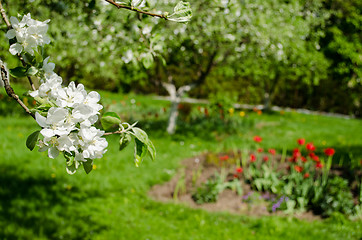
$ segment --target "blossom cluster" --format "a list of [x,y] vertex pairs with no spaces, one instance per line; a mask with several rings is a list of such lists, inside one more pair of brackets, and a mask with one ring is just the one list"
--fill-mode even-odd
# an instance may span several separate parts
[[46,34],[48,27],[47,23],[51,20],[47,20],[43,22],[32,19],[31,19],[30,13],[24,15],[20,22],[16,17],[10,17],[10,20],[12,27],[6,34],[7,39],[11,39],[16,38],[16,42],[10,46],[10,53],[13,55],[19,54],[23,52],[23,50],[29,54],[34,55],[34,50],[39,46],[43,46],[50,43],[50,38]]
[[96,91],[87,92],[82,84],[75,85],[73,81],[66,87],[62,87],[62,81],[61,77],[54,73],[46,72],[47,70],[52,69],[48,66],[52,63],[47,63],[48,59],[45,59],[43,65],[44,77],[43,81],[38,90],[29,93],[36,99],[41,99],[52,106],[44,116],[37,112],[35,116],[38,124],[43,128],[39,133],[45,138],[39,141],[39,151],[48,151],[49,158],[54,158],[58,156],[60,152],[65,152],[74,157],[76,169],[84,162],[102,157],[105,152],[108,145],[107,140],[101,137],[105,132],[98,129],[93,126],[98,119],[99,112],[103,107],[99,104],[100,96]]
[[[41,63],[37,73],[41,84],[37,90],[29,92],[41,106],[35,114],[35,118],[37,122],[42,128],[40,132],[42,139],[38,141],[39,151],[48,151],[49,158],[56,158],[62,151],[68,160],[67,172],[71,174],[75,172],[77,168],[85,162],[92,164],[93,159],[101,158],[106,151],[108,144],[105,138],[102,138],[104,131],[97,129],[94,125],[98,119],[99,111],[104,107],[98,103],[100,100],[100,95],[94,91],[87,93],[82,84],[76,85],[73,81],[66,87],[62,87],[62,78],[54,72],[55,64],[50,62],[48,57]],[[33,55],[39,45],[49,44],[50,40],[46,35],[49,20],[42,22],[31,19],[30,14],[26,14],[21,21],[14,17],[10,18],[13,29],[9,30],[6,35],[10,39],[16,37],[16,43],[12,44],[9,51],[14,55],[26,52]]]

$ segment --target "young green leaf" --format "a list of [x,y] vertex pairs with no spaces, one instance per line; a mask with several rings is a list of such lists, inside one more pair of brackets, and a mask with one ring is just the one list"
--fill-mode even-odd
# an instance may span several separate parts
[[133,127],[132,130],[134,133],[134,135],[137,139],[145,144],[147,144],[149,140],[148,141],[148,136],[146,132],[139,128],[135,127]]
[[144,57],[142,59],[142,63],[145,68],[148,69],[151,67],[154,61],[154,59],[152,53],[148,52],[149,53],[146,53]]
[[29,135],[26,141],[26,145],[28,148],[29,149],[32,151],[34,148],[38,139],[38,138],[40,131],[39,129],[38,131],[36,131]]
[[114,128],[118,128],[119,124],[121,123],[121,119],[120,118],[116,113],[112,112],[108,112],[104,114],[101,119],[101,123],[105,131],[106,130],[112,130]]
[[135,166],[138,167],[140,167],[139,166],[143,160],[143,159],[146,155],[148,151],[147,148],[146,144],[145,144],[137,139],[136,137],[135,139],[135,149],[134,156]]
[[150,155],[152,160],[154,161],[156,157],[156,150],[153,144],[149,139],[147,143],[146,143],[148,151],[148,152]]
[[26,74],[27,76],[31,76],[35,75],[38,71],[38,69],[36,67],[32,66],[27,70]]
[[184,23],[190,21],[190,20],[192,16],[192,10],[190,6],[190,3],[181,1],[175,6],[174,11],[167,19],[171,21],[179,22]]
[[17,68],[10,69],[9,72],[12,77],[19,78],[27,76],[26,71],[27,73],[27,69],[24,67],[15,67]]
[[127,133],[123,136],[121,136],[120,141],[120,151],[124,149],[124,148],[128,146],[128,145],[132,139],[132,138],[131,134]]
[[93,169],[93,160],[89,159],[85,162],[83,162],[83,166],[86,173],[89,174]]

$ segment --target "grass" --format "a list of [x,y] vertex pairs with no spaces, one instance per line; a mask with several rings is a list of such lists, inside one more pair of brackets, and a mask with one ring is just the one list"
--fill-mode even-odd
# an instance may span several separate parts
[[[96,168],[87,176],[82,170],[70,177],[65,170],[65,161],[60,157],[54,160],[47,158],[46,154],[35,151],[31,152],[24,146],[27,135],[39,128],[33,120],[27,117],[0,117],[0,200],[0,239],[224,239],[359,239],[362,234],[362,223],[349,221],[343,218],[312,222],[274,216],[258,218],[232,215],[227,213],[211,213],[200,210],[196,210],[177,204],[155,202],[146,195],[151,186],[169,180],[177,170],[182,159],[210,150],[221,151],[234,147],[242,148],[253,145],[252,136],[259,135],[264,138],[263,148],[273,147],[280,151],[284,146],[291,150],[295,145],[295,139],[302,137],[314,142],[318,148],[335,147],[339,156],[354,160],[361,158],[362,135],[361,121],[353,119],[349,120],[327,117],[302,115],[297,113],[261,115],[250,113],[248,117],[256,122],[254,128],[243,128],[233,134],[210,133],[212,137],[206,139],[195,134],[188,136],[180,133],[172,137],[165,135],[162,129],[151,129],[149,134],[157,149],[158,154],[156,162],[146,161],[137,169],[133,163],[132,146],[123,152],[118,152],[116,135],[108,137],[110,145],[104,159],[94,161]],[[152,105],[154,109],[159,109],[168,103],[156,101],[146,97],[133,96],[124,99],[127,103],[134,97],[140,108]],[[109,96],[103,101],[111,103],[120,97],[109,93],[101,93]],[[114,107],[121,107],[119,99]]]

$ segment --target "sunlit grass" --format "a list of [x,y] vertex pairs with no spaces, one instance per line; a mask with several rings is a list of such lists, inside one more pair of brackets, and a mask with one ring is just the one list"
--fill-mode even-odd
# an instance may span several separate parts
[[[362,145],[361,120],[349,120],[318,116],[310,116],[293,113],[268,115],[264,114],[247,113],[247,117],[255,119],[255,127],[246,128],[234,134],[212,133],[213,138],[205,139],[196,135],[187,138],[181,134],[171,137],[163,133],[164,129],[153,129],[149,134],[157,149],[157,160],[153,162],[147,158],[139,168],[134,167],[132,147],[119,153],[117,136],[108,137],[110,145],[103,159],[95,160],[95,169],[87,176],[82,170],[70,177],[65,170],[65,160],[60,157],[54,160],[47,158],[46,153],[32,152],[25,148],[25,140],[28,135],[39,128],[31,118],[0,117],[0,239],[224,239],[358,239],[362,234],[362,222],[327,220],[319,222],[310,222],[278,217],[267,217],[257,218],[220,213],[210,213],[200,210],[196,210],[177,204],[155,202],[146,195],[152,185],[169,180],[176,171],[182,159],[196,155],[206,151],[221,151],[232,148],[247,148],[253,145],[252,137],[257,134],[263,137],[263,148],[273,147],[280,151],[284,146],[290,150],[296,145],[295,141],[301,137],[313,142],[321,152],[324,147],[334,147],[341,156],[353,151],[354,159],[360,159]],[[156,104],[157,108],[168,105],[165,101],[160,103],[145,97],[131,96],[142,104]],[[106,100],[121,99],[119,95],[110,94]]]

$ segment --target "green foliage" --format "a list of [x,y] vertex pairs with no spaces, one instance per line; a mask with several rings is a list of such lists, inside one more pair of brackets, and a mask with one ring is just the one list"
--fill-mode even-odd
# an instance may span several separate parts
[[40,130],[36,131],[29,135],[26,141],[26,144],[27,148],[31,150],[32,151],[35,147],[36,144],[38,140],[38,135],[39,137]]
[[192,197],[194,201],[198,204],[216,202],[220,193],[219,183],[217,181],[209,179],[206,183],[204,183],[199,187],[196,189],[195,193],[193,193]]
[[338,212],[349,215],[352,214],[353,209],[354,205],[353,201],[353,197],[349,189],[348,182],[344,179],[335,175],[334,177],[328,179],[328,182],[318,202],[316,202],[314,207],[321,210],[323,216],[331,216],[334,212]]
[[226,181],[226,174],[225,169],[221,169],[221,173],[216,173],[212,178],[207,180],[206,183],[204,183],[200,186],[196,188],[195,192],[192,195],[193,200],[198,204],[200,204],[212,202],[216,202],[218,198],[218,195],[226,189],[230,189],[236,192],[237,192],[238,195],[242,195],[243,189],[242,191],[241,183],[238,179],[234,179],[230,181]]
[[105,130],[109,131],[113,129],[118,129],[120,124],[121,124],[121,120],[119,116],[116,113],[112,112],[107,112],[102,116],[101,121],[102,126],[104,129]]

